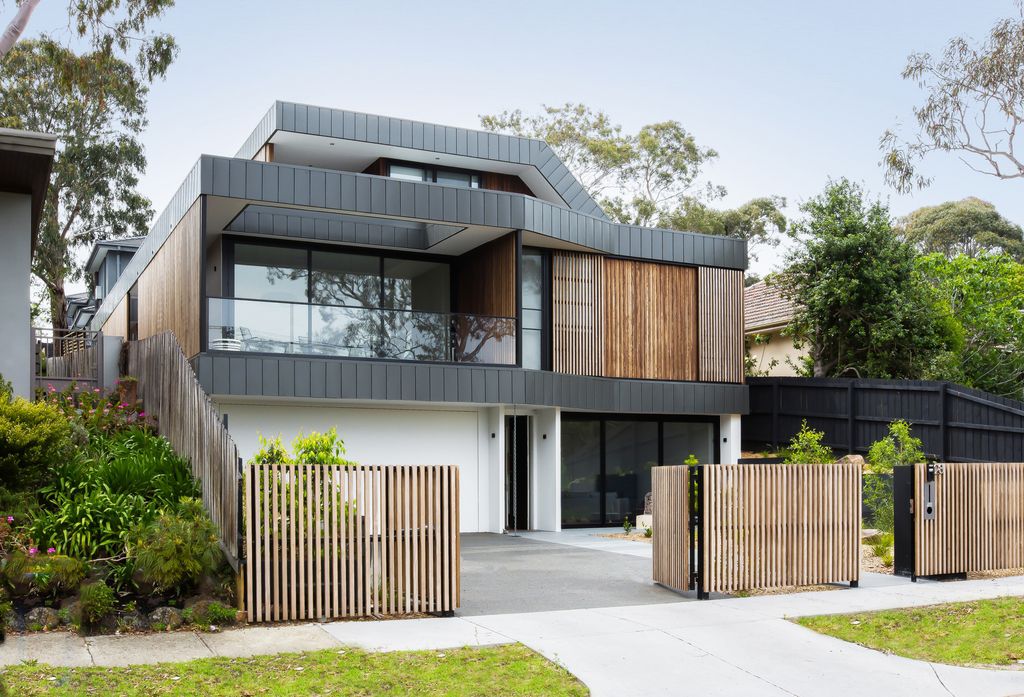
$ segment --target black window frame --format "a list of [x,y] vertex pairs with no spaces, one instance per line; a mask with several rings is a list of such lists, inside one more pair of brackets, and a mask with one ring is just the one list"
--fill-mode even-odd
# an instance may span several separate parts
[[[552,371],[552,338],[553,334],[552,321],[552,262],[551,250],[546,248],[529,246],[522,246],[520,257],[530,254],[541,258],[541,320],[540,325],[541,347],[541,361],[540,370],[547,371]],[[521,328],[523,324],[523,316],[525,309],[520,298],[518,323]],[[519,264],[519,294],[521,299],[522,294],[521,290],[522,282],[521,272],[522,264]]]
[[[599,413],[563,412],[560,416],[562,421],[591,422],[599,422],[599,448],[600,522],[569,524],[559,521],[563,528],[609,527],[620,527],[622,522],[608,522],[606,501],[607,463],[606,427],[608,421],[658,422],[657,434],[658,460],[656,467],[665,465],[664,441],[664,423],[708,423],[712,425],[714,447],[713,456],[716,463],[721,457],[721,431],[720,416],[692,415],[628,414],[605,412]],[[562,453],[559,451],[559,467],[561,476],[561,463]],[[558,494],[561,499],[562,493],[560,485]]]
[[483,181],[484,173],[480,171],[456,167],[442,166],[419,162],[385,159],[386,169],[385,177],[392,178],[391,169],[394,166],[415,168],[423,170],[428,177],[425,183],[438,183],[438,171],[465,174],[469,175],[476,180],[476,186],[463,187],[453,184],[444,184],[442,185],[471,189],[483,189]]

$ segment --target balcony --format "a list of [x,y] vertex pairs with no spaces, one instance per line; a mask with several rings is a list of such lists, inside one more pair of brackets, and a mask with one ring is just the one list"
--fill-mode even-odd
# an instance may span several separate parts
[[512,318],[453,313],[430,312],[261,300],[250,300],[210,297],[208,301],[208,349],[216,351],[233,351],[418,361],[516,365],[516,320]]

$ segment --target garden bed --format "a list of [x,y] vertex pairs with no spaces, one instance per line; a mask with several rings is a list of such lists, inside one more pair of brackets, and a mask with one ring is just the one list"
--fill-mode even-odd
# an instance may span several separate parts
[[15,398],[0,388],[0,553],[0,626],[10,631],[46,631],[68,628],[89,634],[161,631],[185,626],[206,627],[235,623],[233,574],[220,553],[217,530],[202,506],[199,484],[192,475],[189,463],[177,456],[135,397],[134,382],[128,379],[113,392],[72,387],[60,392],[51,387],[33,402]]

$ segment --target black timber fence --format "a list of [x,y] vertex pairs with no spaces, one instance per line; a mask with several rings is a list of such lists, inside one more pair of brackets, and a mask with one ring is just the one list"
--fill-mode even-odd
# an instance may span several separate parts
[[912,433],[922,440],[926,456],[940,462],[1024,462],[1024,402],[1014,400],[944,381],[777,377],[748,378],[750,411],[743,418],[742,430],[744,445],[749,448],[784,446],[799,430],[804,419],[813,428],[824,432],[824,442],[839,453],[866,453],[871,444],[887,433],[889,423],[899,418],[912,423]]

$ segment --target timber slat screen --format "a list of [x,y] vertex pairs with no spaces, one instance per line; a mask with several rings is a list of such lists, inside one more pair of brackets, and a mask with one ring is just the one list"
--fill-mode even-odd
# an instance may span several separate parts
[[190,462],[193,474],[200,482],[204,505],[221,533],[221,544],[232,567],[238,570],[239,548],[238,451],[213,404],[199,383],[191,366],[171,332],[163,332],[152,337],[129,343],[129,374],[138,380],[138,388],[145,410],[156,417],[159,432],[170,442],[177,454]]
[[[928,464],[914,465],[914,564],[916,576],[935,576],[1020,568],[1024,567],[1024,463],[948,463],[933,466],[934,498],[928,496]],[[926,501],[933,502],[933,516],[926,516]]]
[[659,466],[652,468],[652,529],[656,531],[653,537],[653,577],[655,582],[678,591],[691,589],[690,564],[691,544],[693,539],[690,533],[690,466]]
[[699,366],[699,380],[707,382],[725,382],[742,383],[744,379],[743,290],[743,271],[720,268],[698,267],[698,286],[699,308],[698,314]]
[[564,252],[554,252],[552,256],[552,366],[554,371],[571,374],[598,376],[602,374],[602,351],[603,343],[601,330],[602,300],[602,275],[603,261],[600,255]]
[[704,468],[701,496],[703,507],[702,589],[706,592],[728,592],[746,589],[812,585],[844,581],[859,582],[861,511],[861,466],[850,463],[817,465],[712,465]]
[[249,622],[262,622],[413,613],[451,613],[460,603],[459,473],[457,466],[389,466],[284,464],[280,465],[249,464],[245,468],[246,609]]

